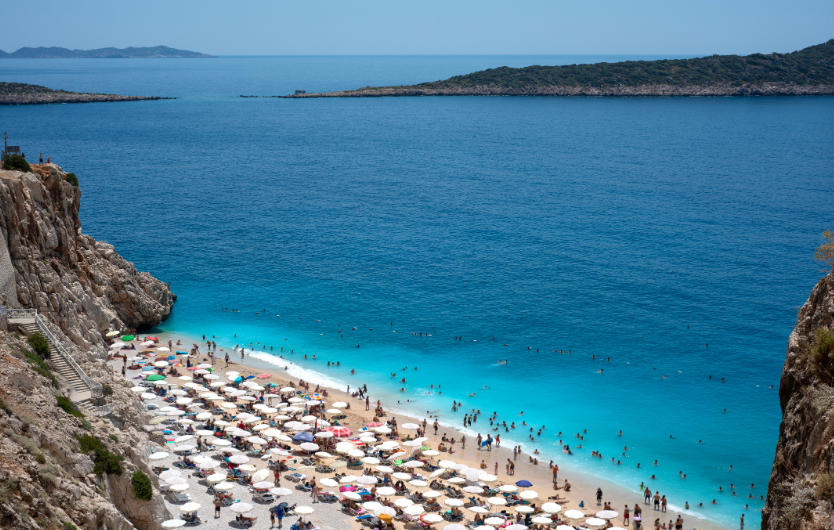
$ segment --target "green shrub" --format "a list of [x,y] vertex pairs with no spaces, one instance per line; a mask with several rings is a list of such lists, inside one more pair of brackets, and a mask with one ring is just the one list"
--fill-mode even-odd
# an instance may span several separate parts
[[79,418],[84,418],[84,414],[76,408],[69,399],[63,396],[57,396],[57,402],[58,406],[66,412],[66,413]]
[[48,358],[50,354],[50,345],[47,339],[38,331],[27,336],[27,341],[34,351],[43,358]]
[[132,489],[136,497],[142,500],[148,501],[152,498],[153,490],[151,481],[147,475],[140,470],[136,470],[132,475],[131,480]]
[[830,474],[826,473],[819,476],[817,479],[815,490],[816,497],[821,500],[830,498],[834,493],[834,477]]
[[118,443],[119,440],[118,439],[116,435],[112,434],[110,434],[109,437],[113,442]]
[[106,384],[104,384],[103,387],[103,395],[106,396],[111,396],[113,393],[112,387]]
[[46,362],[38,355],[28,350],[23,349],[23,352],[25,360],[33,370],[50,380],[52,384],[55,388],[59,388],[60,384],[50,370]]
[[811,357],[819,373],[823,375],[834,376],[834,347],[834,332],[826,328],[821,327],[816,329],[814,333],[815,337],[815,343],[811,348]]
[[65,530],[77,530],[77,528],[73,523],[64,521],[66,522],[63,522],[63,526],[65,527]]
[[90,435],[77,436],[81,452],[88,454],[93,453],[94,471],[97,475],[101,475],[105,473],[110,474],[121,475],[124,471],[122,463],[122,458],[109,451],[99,439]]
[[79,182],[77,176],[73,173],[67,173],[65,177],[66,181],[76,187],[79,187]]
[[8,170],[16,170],[28,172],[31,172],[31,168],[28,162],[20,155],[13,154],[3,157],[3,169]]

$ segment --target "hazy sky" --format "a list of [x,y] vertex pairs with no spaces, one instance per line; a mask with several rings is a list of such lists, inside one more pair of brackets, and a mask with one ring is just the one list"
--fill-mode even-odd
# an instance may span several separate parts
[[424,0],[420,1],[374,0],[240,0],[236,1],[186,0],[101,1],[31,0],[17,3],[7,12],[0,37],[0,49],[11,52],[23,46],[58,46],[77,49],[163,45],[218,55],[377,54],[686,54],[788,52],[834,38],[834,0],[540,0]]

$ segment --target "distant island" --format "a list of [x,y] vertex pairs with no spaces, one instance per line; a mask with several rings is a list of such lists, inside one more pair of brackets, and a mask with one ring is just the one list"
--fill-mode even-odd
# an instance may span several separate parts
[[108,94],[78,93],[51,89],[43,86],[19,83],[0,82],[0,105],[54,104],[61,103],[117,102],[126,101],[136,101],[149,100],[172,99],[153,96],[127,96]]
[[557,66],[531,66],[524,68],[500,67],[438,81],[408,86],[366,87],[355,90],[324,93],[297,93],[282,97],[289,98],[427,96],[499,95],[524,96],[746,96],[769,95],[834,95],[834,38],[824,43],[786,54],[718,55],[691,59],[644,61]]
[[14,52],[10,53],[0,50],[0,58],[133,58],[208,58],[213,56],[196,52],[175,49],[165,46],[157,46],[153,47],[131,47],[120,49],[111,47],[92,50],[71,50],[59,47],[23,47]]

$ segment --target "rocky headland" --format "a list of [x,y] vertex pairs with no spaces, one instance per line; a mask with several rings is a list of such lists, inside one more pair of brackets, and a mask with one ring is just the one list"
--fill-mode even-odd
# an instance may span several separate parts
[[500,67],[438,81],[406,86],[372,87],[326,93],[305,93],[300,91],[285,98],[435,96],[589,96],[593,97],[700,96],[785,96],[834,95],[834,40],[787,54],[718,55],[689,59],[565,65],[561,66],[531,66],[524,68]]
[[[112,246],[83,234],[78,215],[82,198],[77,177],[54,164],[33,165],[30,172],[0,170],[0,306],[0,422],[0,528],[65,530],[72,529],[157,530],[161,521],[171,518],[159,493],[147,457],[151,435],[145,431],[147,409],[129,389],[131,383],[106,366],[105,335],[108,331],[153,326],[170,316],[175,297],[166,285],[121,257]],[[76,400],[78,387],[93,388],[75,379],[63,355],[36,347],[36,335],[15,321],[14,309],[34,309],[52,335],[89,379],[104,388],[96,404],[106,407],[85,408]]]
[[173,99],[157,96],[127,96],[111,94],[78,93],[51,89],[43,86],[17,83],[0,82],[0,105],[23,105],[46,104],[75,103],[114,102]]
[[762,530],[806,530],[830,528],[834,525],[834,385],[834,276],[833,271],[818,283],[799,312],[796,326],[789,337],[786,360],[782,372],[779,394],[783,415],[773,467],[769,482],[766,505],[762,512]]

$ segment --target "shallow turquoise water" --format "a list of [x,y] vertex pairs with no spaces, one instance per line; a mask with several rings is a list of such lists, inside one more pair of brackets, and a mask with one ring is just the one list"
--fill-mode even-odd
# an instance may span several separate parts
[[[73,89],[178,96],[177,100],[139,103],[0,108],[0,122],[30,158],[41,150],[82,180],[84,232],[111,243],[138,267],[170,283],[180,299],[164,330],[213,335],[225,347],[252,342],[293,351],[291,360],[346,385],[368,384],[373,394],[420,401],[401,407],[416,413],[439,409],[450,424],[460,424],[463,414],[449,411],[453,399],[508,420],[548,426],[533,444],[518,430],[503,436],[552,455],[563,468],[581,469],[632,489],[656,473],[655,486],[677,506],[719,499],[699,514],[730,527],[748,502],[752,512],[763,504],[743,497],[764,494],[781,419],[776,388],[796,310],[821,275],[811,256],[823,229],[832,227],[834,98],[660,98],[656,99],[536,98],[403,98],[368,100],[239,99],[240,94],[284,94],[296,89],[326,90],[437,79],[490,66],[578,61],[574,58],[523,57],[285,58],[171,60],[0,61],[0,78]],[[566,458],[557,449],[559,430],[575,449],[573,434],[588,429],[583,449]],[[409,366],[404,394],[388,374]],[[716,490],[739,486],[738,499]],[[758,525],[758,513],[747,513],[748,523]],[[443,394],[424,395],[433,383]]]

